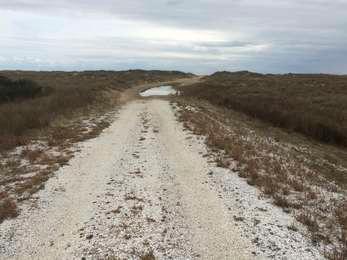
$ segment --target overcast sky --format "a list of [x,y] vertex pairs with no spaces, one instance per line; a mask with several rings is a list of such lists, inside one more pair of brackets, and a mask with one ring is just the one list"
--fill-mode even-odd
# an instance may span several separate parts
[[278,73],[295,72],[322,72],[347,74],[347,0],[121,0],[0,0],[0,69],[61,70],[83,70],[106,69],[119,70],[139,68],[150,69],[173,69],[203,74],[221,70],[247,70]]

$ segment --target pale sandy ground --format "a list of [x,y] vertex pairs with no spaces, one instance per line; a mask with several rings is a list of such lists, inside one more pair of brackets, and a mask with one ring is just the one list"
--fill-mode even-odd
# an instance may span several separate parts
[[[115,259],[136,259],[152,250],[157,259],[247,259],[273,257],[279,259],[317,259],[321,258],[316,249],[311,246],[309,240],[297,232],[288,230],[286,225],[290,225],[293,219],[266,201],[259,201],[256,189],[248,186],[231,171],[219,168],[213,163],[208,161],[207,150],[202,139],[187,132],[176,119],[175,110],[168,101],[156,99],[130,101],[119,112],[113,124],[98,137],[80,144],[80,150],[67,166],[60,169],[47,183],[45,189],[36,194],[36,199],[23,205],[21,215],[17,218],[3,222],[0,226],[0,258],[31,259]],[[251,216],[257,219],[257,223],[251,226],[247,220]],[[240,220],[239,215],[245,217],[245,221]]]

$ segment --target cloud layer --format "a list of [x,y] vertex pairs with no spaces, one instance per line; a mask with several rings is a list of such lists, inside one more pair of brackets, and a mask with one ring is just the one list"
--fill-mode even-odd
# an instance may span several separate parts
[[175,69],[200,73],[208,73],[218,70],[234,70],[245,69],[263,72],[316,72],[347,73],[347,31],[346,0],[276,0],[184,0],[129,0],[125,1],[111,0],[50,0],[13,0],[0,2],[0,69],[71,70],[98,69],[124,69],[135,68],[158,69]]

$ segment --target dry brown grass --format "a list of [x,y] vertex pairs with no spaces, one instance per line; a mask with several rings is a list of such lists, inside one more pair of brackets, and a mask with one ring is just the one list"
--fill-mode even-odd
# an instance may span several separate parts
[[271,123],[276,126],[299,132],[322,141],[347,146],[347,76],[323,75],[265,75],[247,72],[218,72],[204,79],[206,80],[191,86],[187,86],[181,89],[185,96],[193,97],[203,99],[220,106],[241,111],[253,117],[259,118]]
[[43,171],[36,174],[32,177],[25,179],[21,182],[18,182],[15,187],[15,192],[17,196],[21,196],[25,191],[27,194],[27,196],[33,194],[44,187],[44,183],[49,179],[50,173],[51,172]]
[[0,127],[1,125],[0,134],[2,136],[12,136],[12,138],[18,137],[20,139],[28,133],[28,131],[35,129],[41,129],[49,126],[51,122],[63,116],[64,117],[71,118],[74,112],[80,109],[84,109],[96,104],[97,101],[100,100],[100,93],[91,89],[86,88],[81,90],[76,88],[72,89],[59,89],[47,96],[32,99],[20,102],[13,102],[4,104],[0,106]]
[[28,144],[30,142],[30,138],[27,136],[16,136],[9,134],[5,135],[0,135],[0,143],[1,147],[0,150],[7,150],[14,147],[21,146]]
[[334,250],[333,252],[329,251],[326,252],[325,255],[328,259],[335,260],[345,260],[347,257],[347,248],[345,245],[345,247],[338,250]]
[[0,223],[7,219],[15,217],[18,215],[18,211],[16,202],[12,199],[10,198],[6,192],[0,192]]
[[307,226],[309,230],[313,233],[317,232],[319,229],[319,225],[317,221],[317,216],[314,215],[314,214],[306,212],[301,212],[297,217],[296,219],[300,222]]
[[35,150],[32,150],[27,148],[23,150],[22,154],[24,158],[28,159],[28,161],[32,164],[36,162],[37,162],[37,160],[45,154],[43,150],[39,149]]
[[274,204],[280,207],[285,208],[289,208],[291,205],[288,201],[286,197],[282,195],[276,193],[275,195],[274,193]]
[[335,255],[333,259],[338,259],[338,260],[347,258],[347,200],[345,200],[345,202],[337,209],[336,213],[337,217],[342,229],[342,234],[340,239],[341,239],[342,244],[341,249],[336,252],[334,252]]
[[235,144],[231,147],[233,148],[228,150],[232,153],[231,154],[232,158],[236,160],[237,161],[241,161],[243,156],[243,150],[242,146],[238,144]]
[[51,126],[53,122],[63,118],[70,119],[78,113],[89,113],[97,107],[102,108],[106,106],[114,106],[117,101],[111,97],[110,92],[121,91],[137,84],[171,80],[189,76],[186,74],[173,71],[144,71],[137,70],[133,71],[124,71],[120,72],[104,71],[72,72],[41,72],[19,71],[4,71],[0,72],[0,77],[5,76],[13,80],[20,80],[25,79],[37,84],[46,95],[30,96],[32,98],[19,101],[15,100],[0,105],[0,150],[6,150],[25,143],[30,137],[32,130],[44,129]]
[[[247,119],[212,106],[208,103],[190,99],[179,98],[174,100],[179,103],[181,110],[179,117],[185,126],[196,134],[206,136],[206,143],[216,155],[219,166],[229,168],[221,162],[229,156],[237,161],[233,170],[238,172],[241,177],[246,178],[247,183],[260,189],[265,196],[272,198],[274,204],[294,214],[298,220],[306,226],[310,233],[313,241],[325,245],[330,245],[329,252],[338,255],[341,251],[340,246],[343,242],[344,218],[342,212],[347,212],[341,205],[341,201],[333,199],[326,195],[326,192],[343,192],[338,186],[328,181],[322,173],[316,170],[323,168],[318,166],[321,162],[321,154],[311,153],[315,151],[312,146],[310,153],[303,152],[306,147],[311,144],[307,142],[303,151],[296,142],[295,146],[280,142],[278,137],[283,138],[276,129],[276,141],[269,138],[271,132],[268,126],[257,129],[253,122],[248,123]],[[185,108],[189,105],[198,108],[195,112]],[[335,209],[343,208],[336,214]],[[342,220],[335,224],[338,218]],[[339,163],[336,168],[329,168],[337,170]],[[338,217],[340,213],[343,217]],[[287,149],[292,146],[291,150]]]
[[229,166],[230,164],[228,160],[222,155],[221,155],[217,157],[215,161],[216,161],[216,165],[219,167],[221,167],[225,168]]
[[156,259],[153,252],[152,251],[150,252],[145,254],[140,257],[141,260],[154,260]]

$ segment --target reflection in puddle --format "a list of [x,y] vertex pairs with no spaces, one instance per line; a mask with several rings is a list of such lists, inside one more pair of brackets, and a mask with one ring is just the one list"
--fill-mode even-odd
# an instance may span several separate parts
[[157,87],[149,89],[140,93],[140,94],[142,97],[157,96],[164,96],[176,94],[178,92],[171,86],[159,86],[161,87]]

